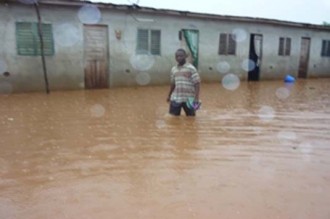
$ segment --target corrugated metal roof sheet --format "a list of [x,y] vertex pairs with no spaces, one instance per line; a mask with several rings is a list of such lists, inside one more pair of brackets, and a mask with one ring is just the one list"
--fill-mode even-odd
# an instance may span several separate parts
[[[80,0],[38,0],[39,4],[46,5],[51,5],[74,6],[81,6],[87,3],[89,4],[93,4],[100,8],[104,8],[122,11],[133,10],[143,13],[160,14],[158,15],[176,16],[181,17],[194,18],[208,20],[218,20],[238,22],[252,23],[263,24],[292,27],[308,29],[316,29],[330,31],[330,26],[320,25],[305,23],[301,23],[281,20],[260,18],[248,17],[233,16],[213,14],[201,13],[187,11],[183,11],[167,9],[158,9],[150,7],[144,7],[133,4],[134,5],[130,5],[107,3],[97,3],[88,1]],[[8,0],[5,2],[18,2],[18,0]]]

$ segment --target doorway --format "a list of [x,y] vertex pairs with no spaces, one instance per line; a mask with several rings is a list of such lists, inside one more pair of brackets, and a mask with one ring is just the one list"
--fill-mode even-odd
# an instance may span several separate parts
[[301,41],[301,45],[300,60],[299,65],[298,78],[307,78],[308,66],[309,59],[310,45],[310,38],[304,37],[302,37]]
[[108,68],[108,62],[109,58],[108,49],[108,27],[103,25],[84,25],[84,60],[85,86],[86,89],[97,89],[108,88],[109,86],[108,75],[109,77]]
[[260,75],[260,69],[262,57],[262,42],[263,38],[262,35],[258,34],[251,34],[250,37],[250,42],[249,57],[248,76],[248,81],[259,81]]

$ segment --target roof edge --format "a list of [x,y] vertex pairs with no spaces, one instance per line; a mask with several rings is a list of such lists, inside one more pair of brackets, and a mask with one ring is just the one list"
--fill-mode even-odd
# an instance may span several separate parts
[[[38,3],[42,5],[48,5],[71,6],[81,6],[85,4],[90,4],[95,5],[100,8],[119,10],[123,11],[132,10],[136,12],[147,13],[156,13],[164,15],[184,17],[203,19],[218,20],[237,22],[250,23],[255,23],[273,25],[291,27],[309,29],[313,29],[330,31],[330,26],[307,23],[296,22],[272,19],[253,17],[237,16],[223,15],[207,13],[192,12],[188,11],[184,11],[169,9],[160,9],[149,7],[140,6],[135,4],[129,5],[108,3],[94,2],[82,0],[38,0]],[[18,0],[1,0],[7,3],[19,3]]]

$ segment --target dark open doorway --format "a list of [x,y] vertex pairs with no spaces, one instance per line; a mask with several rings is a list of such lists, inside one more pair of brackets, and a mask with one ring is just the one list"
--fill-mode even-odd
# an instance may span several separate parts
[[258,34],[251,34],[250,37],[250,41],[249,58],[248,75],[248,81],[258,81],[260,77],[260,69],[262,57],[262,35]]
[[310,49],[310,38],[304,37],[302,37],[301,42],[300,60],[299,64],[299,68],[298,77],[301,78],[307,78],[308,68],[309,57]]

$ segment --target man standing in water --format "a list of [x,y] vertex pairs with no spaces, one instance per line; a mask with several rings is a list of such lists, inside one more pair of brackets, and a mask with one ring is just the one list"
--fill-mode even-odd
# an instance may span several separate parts
[[191,64],[186,62],[187,55],[184,49],[178,49],[175,54],[175,58],[178,64],[172,68],[171,73],[171,85],[167,100],[170,104],[169,113],[172,115],[179,116],[181,112],[181,108],[183,108],[185,112],[186,116],[195,116],[195,112],[196,110],[192,107],[188,107],[187,103],[189,98],[194,98],[194,102],[199,102],[199,98],[200,84],[201,80],[199,75],[195,67]]

